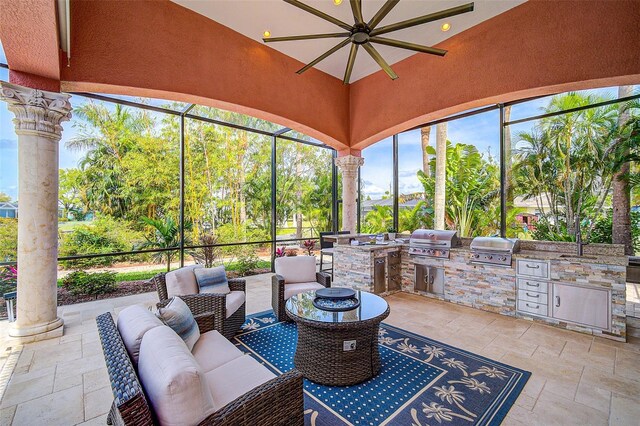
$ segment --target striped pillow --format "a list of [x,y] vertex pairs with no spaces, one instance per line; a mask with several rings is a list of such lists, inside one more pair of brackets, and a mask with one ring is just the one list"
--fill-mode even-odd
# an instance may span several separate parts
[[168,326],[176,332],[184,341],[190,351],[194,348],[193,347],[200,337],[200,331],[198,325],[193,316],[189,308],[183,300],[177,296],[172,298],[170,302],[163,308],[159,308],[158,313],[159,318]]
[[199,293],[209,293],[226,294],[230,293],[230,290],[227,279],[224,266],[220,266],[218,267],[193,269],[199,289]]

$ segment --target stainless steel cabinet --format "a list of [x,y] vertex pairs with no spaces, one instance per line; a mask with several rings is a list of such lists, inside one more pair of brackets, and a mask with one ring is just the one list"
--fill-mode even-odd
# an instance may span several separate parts
[[579,286],[571,284],[553,283],[552,298],[552,318],[606,330],[610,328],[610,308],[611,304],[609,291],[605,289],[589,288]]
[[442,295],[444,294],[445,273],[444,268],[424,265],[419,264],[415,264],[415,290],[427,292]]

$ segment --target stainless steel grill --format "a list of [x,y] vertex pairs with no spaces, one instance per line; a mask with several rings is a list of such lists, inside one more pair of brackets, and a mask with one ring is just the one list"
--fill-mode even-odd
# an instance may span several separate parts
[[410,238],[409,247],[409,255],[441,258],[450,258],[450,248],[460,246],[461,242],[457,235],[456,231],[418,229],[413,232]]
[[514,239],[495,237],[477,237],[472,240],[470,246],[471,252],[470,259],[472,263],[485,264],[489,264],[505,266],[511,266],[512,262],[512,255],[519,251],[520,242],[519,239]]

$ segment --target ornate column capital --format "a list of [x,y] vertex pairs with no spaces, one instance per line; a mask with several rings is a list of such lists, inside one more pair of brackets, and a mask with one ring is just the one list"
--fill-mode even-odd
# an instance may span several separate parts
[[62,131],[61,123],[71,118],[71,105],[69,101],[70,95],[33,89],[0,81],[0,100],[7,102],[9,110],[15,115],[14,122],[16,134],[35,135],[57,140],[61,139]]
[[336,157],[335,162],[336,166],[341,170],[344,176],[353,176],[357,175],[358,168],[364,164],[364,158],[351,155],[340,157]]

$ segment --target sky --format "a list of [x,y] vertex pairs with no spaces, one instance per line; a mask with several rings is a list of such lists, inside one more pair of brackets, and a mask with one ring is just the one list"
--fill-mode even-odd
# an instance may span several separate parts
[[[497,158],[499,154],[499,112],[496,110],[453,121],[448,123],[448,139],[454,143],[474,144],[483,155],[491,155]],[[365,149],[362,154],[366,162],[361,171],[363,195],[375,199],[381,198],[387,191],[391,192],[392,178],[392,138],[387,138]],[[14,201],[17,197],[17,139],[12,125],[13,114],[8,111],[6,103],[0,101],[0,191],[10,195]],[[422,167],[422,158],[419,129],[399,134],[399,190],[401,194],[421,192],[422,188],[416,174]],[[71,122],[64,122],[63,127],[63,136],[60,146],[60,168],[75,168],[84,153],[70,150],[65,147],[65,142],[74,138],[79,130]],[[513,106],[511,119],[514,120],[540,114],[541,108],[548,103],[549,96]],[[605,88],[587,91],[597,95],[612,97],[616,96],[616,88]],[[527,131],[536,123],[530,122],[513,126],[512,132]],[[71,104],[75,107],[86,101],[85,97],[71,96]],[[8,70],[0,68],[0,80],[8,81]],[[0,63],[6,63],[6,59],[0,42]],[[431,144],[435,145],[435,126],[431,132]],[[147,103],[154,105],[165,101],[148,100]]]
[[[499,154],[499,111],[495,110],[448,122],[448,140],[454,143],[472,144],[484,155],[492,155],[497,161]],[[361,170],[361,186],[364,198],[379,199],[387,192],[391,193],[392,179],[392,141],[390,137],[363,150],[361,155],[365,158],[365,163]],[[423,191],[423,187],[417,177],[417,171],[422,169],[422,154],[420,136],[420,129],[399,134],[398,152],[399,156],[399,194],[408,194]],[[511,112],[511,120],[515,120],[530,117],[541,114],[543,107],[547,105],[551,97],[546,97],[514,105]],[[612,87],[582,91],[607,98],[613,98],[617,96],[617,88]],[[535,121],[516,124],[511,127],[512,134],[528,131],[535,125]],[[435,125],[431,130],[430,139],[431,146],[435,146],[436,136]]]

